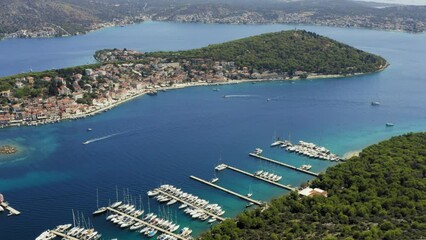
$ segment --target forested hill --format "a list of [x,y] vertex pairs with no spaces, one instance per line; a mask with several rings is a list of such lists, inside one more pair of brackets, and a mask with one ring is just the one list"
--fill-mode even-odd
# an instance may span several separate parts
[[313,182],[313,186],[328,190],[328,198],[318,197],[311,198],[298,196],[294,193],[272,201],[269,208],[261,213],[259,209],[242,213],[237,217],[238,221],[228,220],[216,226],[209,232],[202,235],[201,239],[209,240],[234,239],[332,239],[397,239],[425,239],[426,235],[426,133],[417,133],[396,137],[369,147],[362,151],[359,157],[355,157],[346,162],[330,168]]
[[346,74],[374,72],[386,66],[386,60],[381,57],[363,51],[320,35],[314,33],[301,30],[292,30],[273,33],[269,33],[224,43],[212,45],[199,49],[186,51],[170,52],[160,52],[148,53],[147,56],[152,56],[194,58],[208,58],[216,60],[234,61],[240,67],[247,67],[261,71],[266,70],[292,74],[296,71],[302,71],[310,73],[327,74]]
[[303,24],[332,26],[382,29],[415,32],[426,32],[426,6],[404,6],[379,3],[371,3],[349,0],[262,0],[260,4],[255,0],[114,0],[0,0],[0,37],[44,37],[82,33],[106,26],[128,24],[149,19],[156,21],[217,23],[250,24],[278,23]]

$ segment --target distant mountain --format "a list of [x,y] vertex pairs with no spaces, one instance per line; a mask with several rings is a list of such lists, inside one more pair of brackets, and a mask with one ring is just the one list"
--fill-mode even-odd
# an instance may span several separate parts
[[426,6],[405,6],[362,2],[350,0],[299,0],[295,1],[283,0],[263,0],[261,4],[254,0],[99,0],[0,0],[0,34],[9,37],[48,37],[58,35],[67,35],[81,33],[107,26],[127,24],[150,19],[159,21],[218,23],[275,23],[312,24],[345,27],[357,27],[421,32],[426,31]]
[[31,30],[41,29],[44,27],[48,27],[55,28],[59,34],[75,34],[76,32],[88,30],[92,24],[101,21],[98,17],[94,16],[91,12],[78,6],[59,1],[43,0],[0,0],[0,33],[9,33],[24,29]]

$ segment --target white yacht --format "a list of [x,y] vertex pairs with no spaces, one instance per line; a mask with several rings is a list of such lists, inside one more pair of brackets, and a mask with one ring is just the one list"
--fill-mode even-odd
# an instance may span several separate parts
[[228,167],[224,164],[220,164],[214,168],[216,169],[214,170],[220,171],[224,170]]
[[214,183],[218,181],[220,179],[216,177],[212,179],[211,182],[212,183]]
[[170,200],[168,203],[167,201],[167,205],[172,205],[176,203],[178,201],[175,199]]
[[36,240],[48,240],[53,239],[57,236],[56,235],[52,233],[48,230],[44,232],[35,239]]
[[159,192],[157,191],[152,190],[154,191],[148,191],[147,194],[149,197],[155,196],[159,194]]
[[93,212],[93,215],[95,215],[103,213],[107,211],[107,208],[106,207],[102,207]]
[[115,208],[121,205],[122,203],[122,201],[116,201],[118,202],[114,202],[113,205],[112,203],[110,207],[113,208]]
[[259,155],[264,151],[262,149],[258,148],[257,147],[253,153],[257,155]]
[[300,168],[300,169],[305,170],[309,170],[313,167],[310,165],[302,165]]
[[208,220],[208,223],[213,223],[217,221],[217,219],[216,218],[212,218]]

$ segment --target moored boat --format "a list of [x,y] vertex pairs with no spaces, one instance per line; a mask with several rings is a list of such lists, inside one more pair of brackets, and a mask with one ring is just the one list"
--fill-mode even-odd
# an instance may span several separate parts
[[215,169],[215,170],[220,171],[221,171],[227,168],[228,167],[224,164],[220,164],[216,166]]
[[103,213],[107,211],[107,208],[106,207],[102,207],[93,212],[93,215],[97,215]]
[[260,155],[263,151],[262,149],[258,148],[257,147],[253,153],[256,155]]
[[305,170],[306,170],[306,171],[311,169],[313,167],[310,165],[302,165],[300,168],[300,169]]
[[218,181],[220,179],[216,177],[212,179],[211,182],[212,183],[214,183]]
[[115,208],[121,205],[123,203],[120,201],[116,201],[118,202],[114,202],[113,205],[112,203],[110,207],[113,208]]

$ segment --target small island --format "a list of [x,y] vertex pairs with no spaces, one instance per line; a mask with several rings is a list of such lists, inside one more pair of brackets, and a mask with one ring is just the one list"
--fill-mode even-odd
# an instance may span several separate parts
[[97,51],[95,57],[100,63],[69,68],[32,73],[25,73],[0,79],[0,127],[37,125],[57,122],[62,120],[82,118],[102,112],[136,97],[146,94],[155,96],[158,90],[176,89],[185,87],[240,83],[250,81],[295,80],[309,78],[326,78],[351,76],[376,72],[385,69],[388,65],[387,61],[379,56],[371,54],[315,33],[299,30],[291,30],[259,35],[220,44],[211,45],[203,48],[185,51],[142,53],[125,49],[121,50],[115,49]]
[[17,151],[18,151],[16,147],[11,145],[3,145],[5,146],[0,146],[0,155],[6,154],[4,155],[9,155],[17,153]]

